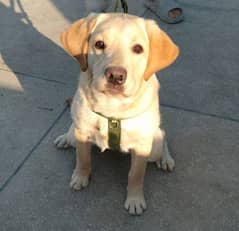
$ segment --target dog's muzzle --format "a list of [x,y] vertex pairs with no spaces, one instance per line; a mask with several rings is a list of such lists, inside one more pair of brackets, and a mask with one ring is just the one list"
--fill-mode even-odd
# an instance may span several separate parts
[[104,74],[106,78],[108,84],[115,86],[120,86],[124,84],[127,78],[127,73],[126,69],[121,67],[115,66],[110,66],[105,69],[105,73]]

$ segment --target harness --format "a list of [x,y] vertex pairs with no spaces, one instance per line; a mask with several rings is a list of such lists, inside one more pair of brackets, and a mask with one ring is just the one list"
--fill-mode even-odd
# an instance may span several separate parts
[[121,133],[121,119],[116,118],[112,117],[107,117],[104,115],[98,112],[92,111],[99,115],[107,119],[108,121],[108,144],[109,148],[115,151],[120,151]]

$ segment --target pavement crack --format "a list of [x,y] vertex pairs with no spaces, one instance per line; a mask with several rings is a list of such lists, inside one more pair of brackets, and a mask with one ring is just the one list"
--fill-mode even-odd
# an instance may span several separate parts
[[35,79],[41,80],[49,82],[51,82],[59,84],[66,85],[66,83],[64,82],[52,79],[48,79],[42,76],[31,74],[19,71],[14,71],[3,68],[0,67],[0,70],[3,71],[10,72],[18,75],[22,75],[23,77]]
[[229,121],[239,123],[239,119],[231,118],[233,117],[222,116],[217,114],[204,112],[197,110],[186,108],[181,107],[179,106],[171,105],[163,103],[160,103],[160,106],[169,108],[182,111],[198,114],[203,116],[207,116],[215,118]]
[[40,145],[46,136],[49,134],[56,124],[61,118],[68,109],[68,106],[65,106],[64,108],[53,122],[51,125],[45,132],[38,141],[32,148],[25,157],[18,165],[16,168],[12,173],[5,181],[0,187],[0,193],[4,190],[18,173],[22,168],[29,158],[31,157],[34,152]]

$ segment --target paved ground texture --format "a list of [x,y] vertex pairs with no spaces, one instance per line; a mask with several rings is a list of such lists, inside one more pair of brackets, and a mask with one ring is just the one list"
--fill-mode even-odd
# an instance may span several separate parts
[[7,231],[59,231],[130,230],[193,231],[216,230],[234,231],[239,230],[239,118],[239,51],[238,46],[239,29],[239,2],[235,0],[222,1],[218,0],[212,1],[184,0],[180,1],[185,12],[185,22],[175,25],[167,25],[160,21],[158,16],[143,6],[142,1],[130,1],[129,12],[157,20],[160,26],[170,34],[181,49],[180,56],[174,65],[158,74],[161,85],[161,98],[163,125],[167,131],[170,147],[177,164],[175,171],[170,174],[165,174],[156,169],[154,165],[149,165],[145,181],[145,191],[149,209],[140,217],[130,217],[123,207],[129,162],[129,157],[109,152],[100,155],[97,147],[93,151],[93,174],[90,186],[80,193],[73,193],[68,186],[74,164],[74,150],[57,151],[52,143],[55,137],[66,130],[70,123],[70,114],[64,103],[65,98],[73,94],[77,82],[78,64],[65,53],[59,44],[59,33],[73,21],[86,14],[82,0],[47,0],[39,1],[17,0],[1,0],[0,5],[0,145],[0,231]]

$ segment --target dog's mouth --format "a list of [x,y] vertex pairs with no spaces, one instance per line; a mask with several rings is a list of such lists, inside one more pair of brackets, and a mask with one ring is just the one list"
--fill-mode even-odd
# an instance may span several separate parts
[[108,93],[114,95],[120,95],[118,94],[124,95],[124,87],[121,85],[117,85],[109,83],[108,82],[105,86],[104,90],[101,92],[106,93]]

